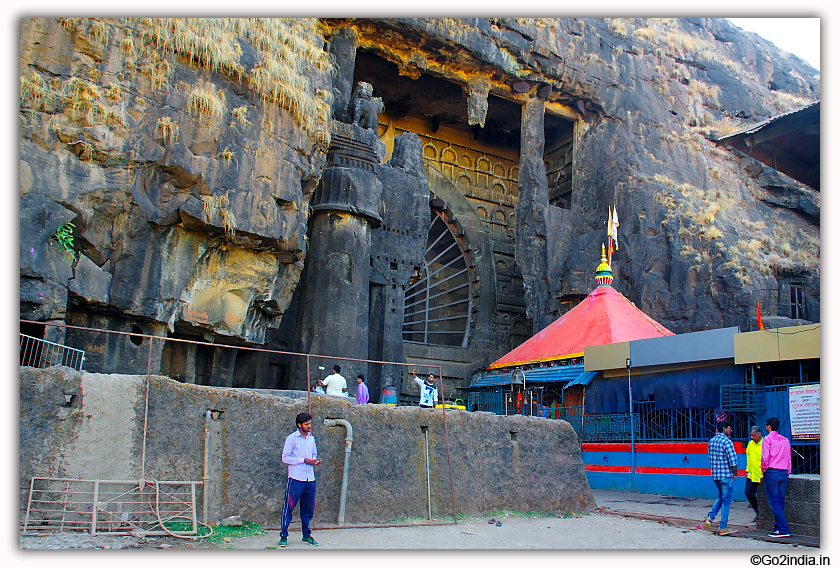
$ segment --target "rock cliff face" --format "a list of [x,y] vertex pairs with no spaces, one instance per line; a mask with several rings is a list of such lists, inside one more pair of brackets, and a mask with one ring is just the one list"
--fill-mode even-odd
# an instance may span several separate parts
[[[271,343],[270,328],[294,337],[295,309],[288,311],[308,252],[310,200],[326,166],[331,117],[344,112],[350,86],[366,72],[384,103],[386,117],[429,117],[434,131],[448,120],[481,142],[489,137],[519,152],[518,194],[496,200],[516,207],[514,276],[522,279],[524,303],[534,332],[550,323],[591,290],[609,205],[620,213],[619,248],[614,257],[615,287],[675,333],[733,325],[750,329],[760,300],[764,316],[794,317],[788,295],[792,285],[805,291],[805,318],[820,321],[819,192],[713,142],[715,136],[820,99],[820,73],[754,35],[716,19],[390,19],[256,20],[40,19],[20,21],[21,318],[42,321],[79,321],[97,327],[210,339],[221,342]],[[474,278],[469,352],[452,360],[478,362],[512,347],[489,337],[503,295]],[[552,198],[555,170],[547,143],[558,117],[570,124],[564,205]],[[400,79],[415,81],[405,93],[387,92],[397,81],[380,81],[368,65],[372,53],[394,67]],[[456,105],[422,90],[428,76],[462,89]],[[497,275],[491,251],[466,247],[475,273]],[[70,223],[75,242],[68,250],[56,235]],[[406,286],[406,275],[374,284]],[[412,203],[424,192],[417,188],[405,196]],[[377,251],[390,246],[375,234]]]
[[[262,344],[266,328],[275,327],[288,304],[303,267],[309,195],[323,170],[326,129],[316,123],[329,115],[328,100],[319,111],[317,93],[328,93],[328,64],[312,22],[235,28],[212,22],[196,28],[182,28],[162,20],[72,20],[34,19],[21,22],[21,318],[41,320],[64,320],[68,300],[80,310],[101,313],[100,327],[118,326],[126,318],[163,324],[171,332],[179,327],[203,329],[218,335]],[[317,53],[300,71],[293,66],[307,54],[301,52],[290,62],[270,53],[267,46],[279,46],[284,38]],[[52,234],[73,221],[78,259],[67,262]],[[288,93],[260,82],[286,80],[278,70],[301,73]]]

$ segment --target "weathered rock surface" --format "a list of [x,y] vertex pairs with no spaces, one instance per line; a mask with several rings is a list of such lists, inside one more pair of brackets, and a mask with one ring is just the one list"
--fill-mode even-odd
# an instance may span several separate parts
[[[21,273],[28,289],[70,285],[71,301],[83,310],[104,305],[110,312],[165,323],[170,331],[182,325],[262,344],[266,328],[277,327],[304,265],[308,191],[323,169],[324,153],[318,142],[277,105],[266,101],[232,78],[177,59],[161,59],[163,52],[145,35],[149,30],[141,21],[83,20],[77,23],[48,19],[22,19],[20,53],[23,77],[37,76],[38,98],[22,104],[21,115]],[[69,221],[75,221],[75,236],[85,260],[66,263],[47,244],[52,234]],[[49,301],[55,296],[41,291],[29,296],[22,317],[60,319],[65,305]],[[253,72],[263,55],[242,36],[238,61],[243,73]],[[327,74],[315,72],[311,77],[313,89],[326,85]]]
[[[306,395],[185,385],[164,377],[150,377],[147,416],[145,412],[145,376],[93,375],[56,367],[46,370],[20,368],[21,409],[20,504],[24,514],[31,476],[106,479],[113,475],[159,480],[199,480],[203,477],[205,412],[212,408],[219,419],[211,421],[208,454],[210,484],[208,510],[212,521],[235,515],[251,521],[276,522],[281,509],[288,471],[281,458],[284,438],[294,430],[294,417],[307,407]],[[449,410],[445,425],[442,411],[379,405],[360,405],[333,397],[312,396],[313,430],[323,464],[316,471],[319,498],[315,522],[332,523],[337,521],[345,451],[345,427],[325,427],[324,418],[342,418],[352,423],[354,438],[350,457],[346,522],[386,522],[401,517],[423,517],[428,511],[424,438],[428,431],[433,515],[440,517],[453,514],[448,461],[450,456],[457,514],[478,515],[497,510],[540,511],[559,513],[592,511],[594,503],[574,430],[565,421]],[[144,465],[143,425],[147,430]],[[67,404],[66,393],[77,395]]]
[[[820,194],[738,153],[716,147],[711,139],[725,127],[748,125],[820,98],[820,73],[760,38],[719,19],[600,19],[466,18],[324,19],[302,39],[301,72],[311,106],[273,103],[258,80],[277,56],[248,31],[217,40],[218,51],[169,43],[153,20],[22,19],[20,51],[21,317],[41,321],[96,318],[100,326],[120,330],[145,321],[159,333],[261,345],[282,322],[285,337],[306,334],[284,315],[300,282],[310,237],[310,200],[326,166],[329,136],[306,121],[324,121],[316,105],[335,97],[334,116],[347,119],[356,49],[373,51],[413,79],[427,73],[462,86],[464,121],[481,129],[491,96],[574,114],[574,168],[570,209],[549,206],[538,162],[519,169],[523,190],[516,219],[516,257],[526,284],[527,313],[536,331],[561,315],[591,290],[608,207],[616,206],[621,218],[614,286],[654,318],[677,333],[733,325],[750,329],[760,300],[764,316],[791,317],[787,292],[793,285],[805,287],[807,320],[820,321]],[[476,298],[475,358],[486,358],[504,347],[491,342],[496,293],[485,290]],[[79,258],[68,261],[52,235],[73,221]],[[473,253],[481,280],[494,279],[488,236]],[[389,197],[385,187],[379,197],[364,194],[362,203],[349,203],[350,213],[377,214]],[[324,55],[322,36],[330,40],[336,79],[314,61]],[[373,284],[402,283],[408,272],[375,281],[379,267],[373,266]],[[537,161],[539,140],[522,133]]]

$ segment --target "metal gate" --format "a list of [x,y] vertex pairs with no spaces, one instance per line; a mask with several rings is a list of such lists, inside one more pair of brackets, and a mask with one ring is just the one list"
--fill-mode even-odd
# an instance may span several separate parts
[[178,531],[168,527],[169,532],[184,535],[197,534],[198,524],[196,513],[196,485],[202,485],[201,481],[84,480],[63,478],[48,478],[36,477],[31,480],[23,534],[33,534],[72,531],[83,531],[93,534],[127,535],[131,534],[162,535],[170,534],[162,529],[163,523],[179,523]]

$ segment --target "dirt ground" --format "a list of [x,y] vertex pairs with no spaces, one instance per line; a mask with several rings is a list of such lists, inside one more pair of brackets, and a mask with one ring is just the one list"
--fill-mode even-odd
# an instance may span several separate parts
[[704,530],[686,529],[659,522],[594,514],[567,519],[543,517],[503,517],[495,520],[503,524],[489,523],[489,517],[464,520],[455,525],[381,528],[316,529],[313,535],[321,546],[313,547],[302,542],[300,532],[290,532],[288,549],[276,549],[280,531],[271,530],[260,536],[232,539],[228,542],[217,544],[167,537],[110,537],[68,533],[43,537],[20,536],[21,549],[116,548],[190,550],[209,549],[272,550],[279,554],[305,550],[384,550],[438,549],[455,550],[515,549],[522,550],[622,550],[631,549],[654,550],[759,550],[782,552],[797,550],[793,545],[730,536],[722,537]]

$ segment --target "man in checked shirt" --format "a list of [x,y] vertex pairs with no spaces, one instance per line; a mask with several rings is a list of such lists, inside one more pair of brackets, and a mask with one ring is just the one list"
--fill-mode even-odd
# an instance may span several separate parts
[[313,546],[320,545],[311,535],[310,522],[314,515],[316,496],[316,487],[314,466],[323,463],[317,456],[317,449],[314,436],[311,432],[311,425],[312,416],[305,412],[297,415],[296,422],[298,429],[286,438],[281,460],[289,465],[288,480],[282,513],[281,536],[278,546],[287,548],[288,528],[292,519],[292,512],[299,501],[303,537],[302,541]]
[[716,423],[716,434],[708,443],[708,458],[712,476],[718,492],[718,496],[705,522],[705,528],[710,529],[719,510],[721,514],[720,535],[732,534],[736,530],[728,528],[728,518],[734,495],[734,484],[737,473],[737,458],[733,443],[730,439],[733,429],[729,421],[723,420]]

